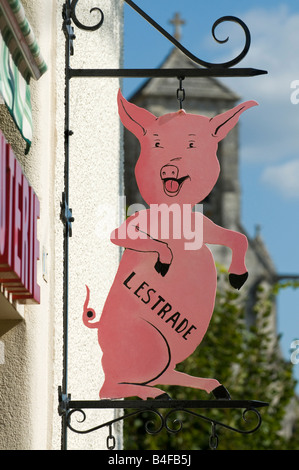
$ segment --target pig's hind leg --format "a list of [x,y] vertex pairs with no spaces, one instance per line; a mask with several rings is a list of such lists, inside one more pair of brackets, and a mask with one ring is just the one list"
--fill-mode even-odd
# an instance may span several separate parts
[[102,341],[103,358],[102,356],[102,364],[105,375],[105,380],[100,392],[100,398],[108,398],[113,399],[137,396],[143,399],[150,398],[154,398],[165,392],[152,386],[152,382],[157,380],[167,369],[170,363],[170,349],[166,338],[154,325],[147,321],[139,318],[135,320],[131,328],[123,332],[123,337],[110,338],[109,342]]
[[103,399],[107,398],[111,399],[115,399],[131,397],[138,397],[142,399],[155,398],[164,393],[161,389],[145,385],[133,384],[127,383],[121,384],[123,383],[106,383],[106,380],[100,392],[100,398]]
[[152,381],[152,385],[175,385],[187,387],[204,390],[208,393],[212,392],[215,398],[219,398],[230,399],[230,395],[223,385],[220,384],[218,380],[214,379],[197,377],[191,376],[187,374],[173,370],[170,366],[169,369],[165,371],[163,375],[153,382]]

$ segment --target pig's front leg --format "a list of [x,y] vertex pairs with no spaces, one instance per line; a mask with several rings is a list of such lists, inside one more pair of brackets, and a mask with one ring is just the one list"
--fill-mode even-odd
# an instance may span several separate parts
[[155,267],[156,271],[163,276],[165,276],[173,259],[173,254],[167,243],[154,238],[147,233],[147,228],[141,226],[135,213],[134,215],[130,217],[117,229],[113,231],[110,238],[113,243],[119,246],[136,251],[157,253],[158,257]]
[[217,244],[229,247],[232,251],[232,258],[229,270],[229,281],[232,286],[237,289],[240,289],[246,281],[248,277],[247,269],[245,263],[245,257],[248,246],[248,241],[246,236],[238,232],[226,229],[215,224],[204,216],[203,233],[203,242],[209,244]]

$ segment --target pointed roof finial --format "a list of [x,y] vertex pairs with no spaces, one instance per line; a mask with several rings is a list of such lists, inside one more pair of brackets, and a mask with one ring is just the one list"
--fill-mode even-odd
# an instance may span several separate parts
[[174,33],[173,35],[176,40],[180,41],[181,37],[181,26],[185,24],[185,22],[181,17],[179,12],[175,13],[173,19],[169,21],[170,23],[174,25]]

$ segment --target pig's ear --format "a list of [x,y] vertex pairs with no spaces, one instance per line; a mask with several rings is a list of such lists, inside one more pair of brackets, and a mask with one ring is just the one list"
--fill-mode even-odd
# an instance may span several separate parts
[[133,104],[127,101],[122,95],[119,89],[118,96],[118,105],[119,115],[122,122],[125,127],[130,131],[138,138],[143,136],[147,133],[147,128],[157,120],[157,117],[152,114],[148,111]]
[[222,140],[235,125],[238,121],[239,117],[243,112],[252,107],[258,105],[258,103],[254,101],[247,101],[242,103],[235,107],[230,110],[216,116],[210,120],[211,132],[213,136],[217,138],[217,140]]

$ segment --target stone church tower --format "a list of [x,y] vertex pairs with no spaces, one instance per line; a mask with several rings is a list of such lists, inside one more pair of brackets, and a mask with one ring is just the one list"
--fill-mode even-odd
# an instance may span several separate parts
[[[249,273],[249,277],[244,287],[249,298],[248,307],[248,323],[254,322],[251,306],[255,300],[256,285],[261,282],[271,286],[277,277],[275,268],[262,240],[258,234],[252,239],[248,236],[241,220],[241,191],[239,177],[239,156],[238,125],[236,125],[219,145],[218,154],[221,169],[218,181],[213,190],[203,202],[203,213],[217,224],[226,228],[239,231],[247,236],[249,241],[249,248],[246,259],[246,263]],[[240,97],[217,79],[210,77],[191,78],[187,76],[182,83],[186,96],[182,106],[187,113],[200,114],[211,117],[224,112],[233,107],[240,101]],[[127,100],[149,111],[155,115],[160,116],[166,113],[175,112],[179,109],[179,103],[177,99],[177,90],[179,86],[179,80],[175,78],[150,78]],[[142,199],[135,181],[134,170],[140,149],[138,139],[125,129],[124,139],[125,161],[125,192],[127,208],[133,204],[141,204],[146,205]],[[194,68],[198,66],[188,58],[177,48],[173,48],[163,63],[159,68]],[[210,246],[218,262],[228,267],[230,263],[230,250],[225,247]],[[275,315],[273,315],[273,327],[275,331]]]

